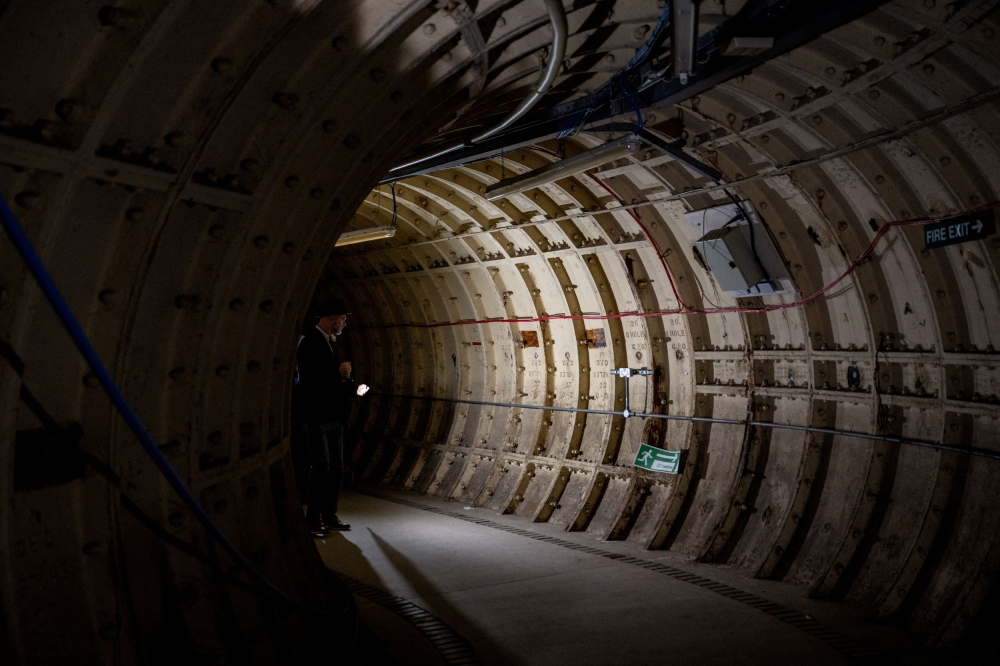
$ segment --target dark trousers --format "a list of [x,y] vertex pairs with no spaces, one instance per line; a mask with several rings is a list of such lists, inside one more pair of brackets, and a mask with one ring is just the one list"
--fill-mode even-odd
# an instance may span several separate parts
[[310,464],[309,469],[306,495],[309,515],[322,514],[328,518],[334,516],[338,509],[338,501],[344,475],[343,452],[343,426],[339,423],[306,423],[305,428]]

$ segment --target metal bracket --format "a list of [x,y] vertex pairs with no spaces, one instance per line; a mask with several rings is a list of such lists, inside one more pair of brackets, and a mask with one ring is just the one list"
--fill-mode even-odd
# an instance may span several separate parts
[[625,384],[625,394],[623,415],[626,419],[635,414],[629,410],[629,378],[633,376],[648,376],[652,374],[652,371],[648,369],[634,369],[626,367],[613,370],[612,373],[623,379]]

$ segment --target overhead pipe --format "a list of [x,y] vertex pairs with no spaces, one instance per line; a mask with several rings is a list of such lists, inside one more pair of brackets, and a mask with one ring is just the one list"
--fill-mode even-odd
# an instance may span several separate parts
[[399,165],[390,170],[389,174],[405,169],[409,169],[422,163],[431,161],[460,148],[472,146],[485,140],[509,127],[527,113],[539,102],[555,81],[564,58],[568,36],[568,26],[566,14],[561,0],[544,0],[548,13],[553,35],[548,61],[544,70],[533,91],[513,110],[502,120],[492,127],[467,140],[456,141],[432,153]]
[[533,92],[526,97],[507,117],[495,126],[471,139],[471,143],[476,144],[507,128],[519,119],[537,104],[555,81],[564,58],[568,36],[568,27],[566,14],[561,0],[545,0],[548,11],[553,32],[553,40],[548,63]]
[[[753,5],[760,10],[742,12],[697,38],[704,48],[702,63],[696,55],[697,70],[685,86],[677,77],[656,81],[640,99],[643,108],[653,106],[662,107],[683,102],[735,77],[749,72],[770,60],[808,43],[820,36],[867,14],[884,4],[887,0],[764,0]],[[474,146],[463,146],[445,157],[435,161],[430,156],[413,162],[422,164],[419,170],[406,169],[401,166],[389,171],[383,183],[441,168],[448,168],[498,156],[515,149],[555,137],[567,130],[567,123],[581,113],[592,112],[587,122],[602,122],[618,114],[606,102],[607,91],[602,90],[547,109],[544,115],[526,125],[522,124]],[[774,47],[751,55],[732,57],[722,57],[717,45],[727,45],[734,37],[749,34],[774,35]],[[679,198],[691,197],[691,191],[672,196]],[[774,172],[749,178],[774,177]],[[642,202],[638,206],[653,205],[661,202]],[[785,169],[798,169],[802,165],[794,165]]]

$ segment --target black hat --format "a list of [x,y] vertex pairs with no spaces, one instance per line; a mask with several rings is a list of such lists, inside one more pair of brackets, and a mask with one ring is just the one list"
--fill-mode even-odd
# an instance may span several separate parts
[[328,316],[345,315],[351,314],[347,309],[346,303],[341,298],[330,298],[321,303],[316,310],[316,316],[320,318]]

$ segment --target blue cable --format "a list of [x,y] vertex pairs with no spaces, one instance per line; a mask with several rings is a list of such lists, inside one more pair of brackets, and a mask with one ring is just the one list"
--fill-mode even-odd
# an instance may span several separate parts
[[162,453],[116,384],[93,347],[4,198],[0,194],[0,220],[7,234],[74,343],[105,392],[141,445],[173,489],[221,548],[255,581],[287,603],[297,607],[303,607],[282,592],[258,571],[225,535],[195,498]]
[[645,60],[662,31],[671,18],[671,3],[667,2],[665,5],[657,24],[654,28],[650,36],[633,58],[626,66],[623,71],[627,72]]
[[642,134],[644,127],[644,119],[640,108],[634,94],[628,92],[627,97],[631,102],[637,115],[637,120],[635,132],[637,136]]
[[619,85],[629,98],[638,115],[637,134],[641,133],[643,126],[643,120],[636,101],[633,94],[628,93],[624,85],[624,77],[647,58],[662,31],[669,21],[671,13],[671,4],[667,1],[659,19],[650,36],[629,63],[617,74],[598,92],[590,107],[570,116],[563,129],[558,133],[557,138],[562,138],[574,135],[582,128],[590,114],[598,108],[611,93],[615,84]]

